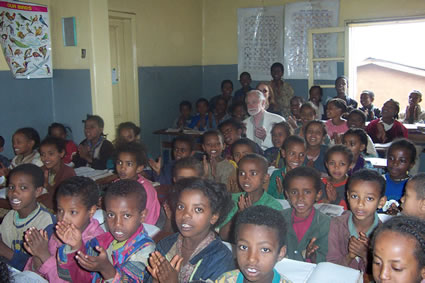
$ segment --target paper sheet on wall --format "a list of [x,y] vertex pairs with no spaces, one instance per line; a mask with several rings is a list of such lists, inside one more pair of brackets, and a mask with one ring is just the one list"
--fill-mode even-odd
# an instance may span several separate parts
[[245,71],[250,73],[253,80],[271,80],[270,67],[274,62],[283,62],[283,6],[277,6],[275,7],[247,8],[242,8],[238,9],[238,74]]
[[0,1],[0,41],[5,58],[14,77],[18,79],[44,78],[48,78],[52,77],[51,44],[50,38],[49,18],[47,6],[18,2]]
[[[329,27],[338,27],[339,0],[326,0],[324,1],[298,2],[285,5],[285,31],[284,54],[285,78],[292,79],[308,79],[308,30]],[[337,34],[322,34],[313,37],[314,53],[313,58],[336,57],[337,51]],[[337,75],[337,66],[335,62],[318,62],[314,64],[314,78],[324,80],[334,80]]]

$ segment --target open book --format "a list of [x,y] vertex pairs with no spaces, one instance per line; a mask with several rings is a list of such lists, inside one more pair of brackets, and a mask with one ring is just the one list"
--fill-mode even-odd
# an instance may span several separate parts
[[316,265],[311,263],[297,261],[286,258],[275,264],[275,268],[279,273],[295,283],[321,283],[325,282],[338,283],[363,283],[363,274],[358,270],[357,270],[328,262],[323,262]]

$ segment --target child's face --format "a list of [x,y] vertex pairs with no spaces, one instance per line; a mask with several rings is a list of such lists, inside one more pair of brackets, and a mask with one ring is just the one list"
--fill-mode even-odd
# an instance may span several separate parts
[[309,146],[317,146],[322,144],[323,138],[324,137],[323,132],[323,128],[321,125],[314,123],[315,124],[310,124],[310,125],[306,131],[306,133],[305,138],[308,145]]
[[229,83],[225,83],[223,86],[222,90],[222,94],[225,96],[231,96],[232,92],[233,92],[233,88],[232,84]]
[[348,85],[347,81],[343,78],[337,80],[335,84],[335,88],[337,92],[338,95],[345,95],[347,93],[348,89]]
[[223,150],[224,150],[224,145],[222,141],[219,136],[214,134],[214,135],[211,134],[206,137],[202,146],[204,148],[203,149],[210,159],[220,158]]
[[243,121],[245,119],[246,113],[245,108],[241,105],[242,106],[235,107],[232,113],[232,117],[240,121]]
[[271,70],[271,75],[273,79],[274,80],[276,81],[281,80],[281,79],[283,75],[283,70],[279,67],[273,67]]
[[386,101],[388,102],[385,102],[382,108],[382,109],[381,113],[383,118],[394,118],[397,112],[397,106],[394,102],[390,101]]
[[351,135],[345,135],[343,138],[343,144],[349,148],[353,153],[355,160],[357,160],[357,159],[361,152],[362,152],[365,150],[366,146],[365,144],[362,144],[360,138],[356,135],[352,134],[354,135],[349,134]]
[[413,106],[417,105],[421,102],[421,98],[419,94],[415,93],[411,93],[409,96],[409,105]]
[[299,118],[300,113],[301,101],[298,99],[292,99],[290,102],[290,108],[291,114],[295,116],[297,118]]
[[326,113],[328,118],[331,119],[339,117],[342,115],[342,110],[335,105],[334,103],[329,103],[326,109]]
[[40,147],[40,154],[41,160],[48,170],[53,168],[57,169],[60,165],[65,154],[65,152],[59,152],[56,146],[54,145],[47,144]]
[[244,276],[244,282],[272,282],[274,274],[273,269],[275,264],[285,256],[286,252],[286,245],[279,249],[279,240],[277,230],[264,225],[246,224],[241,224],[238,228],[238,233],[236,241],[236,256],[239,267]]
[[411,159],[409,150],[405,148],[394,148],[388,153],[387,160],[387,168],[390,175],[392,179],[399,179],[406,178],[408,170],[410,170],[414,164]]
[[286,194],[292,207],[295,211],[295,216],[303,218],[307,218],[310,214],[312,210],[314,203],[320,199],[321,195],[320,188],[315,188],[314,181],[310,178],[300,177],[296,177],[289,183],[289,187],[286,191]]
[[130,179],[135,180],[138,178],[138,174],[142,172],[144,166],[140,165],[137,164],[137,161],[133,154],[123,152],[118,155],[118,157],[116,161],[116,170],[120,179]]
[[320,101],[321,101],[321,97],[320,90],[317,88],[313,88],[310,92],[310,101],[317,105],[319,105]]
[[282,126],[276,126],[271,130],[272,143],[274,147],[281,148],[284,142],[287,137],[285,130]]
[[199,114],[204,115],[208,113],[208,104],[206,102],[202,101],[197,104],[197,110]]
[[54,137],[62,139],[66,139],[66,134],[61,128],[57,127],[51,129],[51,135]]
[[175,183],[180,180],[185,178],[196,177],[201,177],[195,169],[191,168],[180,168],[182,169],[178,169],[175,173],[175,175],[173,178],[174,183]]
[[121,196],[114,196],[116,195],[105,198],[106,219],[109,230],[113,237],[119,242],[125,241],[132,237],[137,230],[145,219],[146,214],[146,210],[140,211],[139,206],[140,208],[139,198],[133,195]]
[[308,107],[304,107],[304,108],[300,110],[300,118],[303,125],[307,124],[306,123],[315,119],[315,111],[312,109]]
[[245,192],[250,193],[254,192],[258,190],[262,190],[262,188],[266,180],[267,172],[263,172],[259,165],[257,161],[251,160],[247,160],[239,164],[238,173],[238,181],[240,186]]
[[233,148],[233,160],[237,163],[239,163],[240,159],[246,155],[253,152],[250,146],[249,146],[245,144],[239,144]]
[[225,113],[227,109],[227,104],[225,100],[221,99],[217,100],[217,101],[215,109],[216,113],[221,114]]
[[258,84],[257,90],[261,91],[264,95],[267,101],[269,99],[270,95],[270,90],[268,85],[264,84],[260,84],[259,86]]
[[215,224],[219,217],[219,214],[213,214],[211,208],[209,200],[202,191],[194,189],[195,190],[184,190],[180,195],[176,207],[176,212],[175,214],[177,227],[183,237],[188,238],[201,240],[205,238],[207,234],[211,231],[211,226]]
[[366,223],[373,223],[374,217],[376,210],[382,208],[386,201],[386,197],[380,197],[380,187],[377,182],[369,181],[359,180],[352,182],[350,186],[347,191],[347,197],[349,206],[354,218],[358,221],[366,221]]
[[335,152],[329,156],[329,160],[327,160],[325,164],[328,170],[329,174],[332,178],[334,182],[339,182],[343,181],[347,177],[347,173],[350,168],[351,164],[349,164],[348,159],[346,155],[340,152]]
[[192,155],[192,151],[190,147],[189,143],[182,141],[176,141],[174,145],[173,152],[174,158],[175,160],[179,160],[183,158],[189,157]]
[[128,128],[125,128],[121,130],[119,134],[122,139],[129,143],[135,141],[137,137],[136,136],[133,130]]
[[186,118],[190,117],[191,113],[191,108],[189,107],[190,106],[184,105],[180,108],[180,113]]
[[372,104],[373,100],[370,96],[370,95],[366,93],[362,93],[360,99],[360,101],[363,107],[366,107]]
[[236,141],[241,138],[242,132],[242,130],[235,127],[229,124],[230,125],[225,125],[220,128],[220,130],[224,137],[224,141],[227,145],[231,145]]
[[391,283],[399,283],[397,282],[412,283],[421,282],[422,279],[425,279],[425,268],[420,269],[419,266],[418,260],[415,256],[414,250],[417,249],[417,244],[413,237],[408,237],[405,235],[395,231],[390,231],[386,230],[379,234],[376,239],[373,251],[373,274],[375,282],[380,283],[386,282]]
[[28,216],[31,212],[35,210],[37,206],[37,197],[41,195],[42,191],[42,187],[35,188],[32,176],[21,172],[13,174],[10,178],[7,193],[9,202],[13,210],[17,211],[21,219]]
[[17,133],[13,135],[12,140],[13,148],[16,155],[25,155],[31,153],[34,145],[34,141],[27,138],[24,134],[20,133]]
[[349,128],[359,128],[364,129],[365,127],[365,123],[363,119],[360,115],[354,113],[349,115],[347,120],[347,124]]
[[78,230],[82,232],[84,231],[90,222],[91,216],[92,218],[96,211],[96,207],[95,205],[88,209],[83,203],[81,197],[77,196],[59,196],[57,199],[57,218],[58,222],[64,221],[66,223],[75,225]]
[[286,167],[287,171],[289,171],[295,168],[299,167],[304,163],[305,157],[306,148],[305,148],[304,144],[296,143],[293,143],[289,144],[287,149],[281,149],[281,152],[282,156],[285,160]]
[[96,141],[101,135],[103,131],[103,128],[99,127],[98,123],[96,121],[92,120],[86,120],[85,125],[84,131],[86,138],[90,141]]
[[245,88],[249,86],[251,82],[251,78],[250,76],[245,74],[246,75],[241,76],[240,81],[240,82],[242,86],[243,87]]
[[415,181],[408,181],[405,187],[405,191],[403,196],[401,200],[402,213],[409,216],[413,216],[418,217],[423,219],[425,216],[425,200],[418,197],[416,192],[415,187],[416,186]]

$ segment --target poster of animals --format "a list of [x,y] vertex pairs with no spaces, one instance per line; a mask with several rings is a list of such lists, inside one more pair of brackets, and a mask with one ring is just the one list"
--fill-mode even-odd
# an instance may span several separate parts
[[18,2],[0,1],[0,40],[3,53],[13,75],[17,79],[48,78],[52,78],[51,42],[50,39],[49,18],[47,6]]

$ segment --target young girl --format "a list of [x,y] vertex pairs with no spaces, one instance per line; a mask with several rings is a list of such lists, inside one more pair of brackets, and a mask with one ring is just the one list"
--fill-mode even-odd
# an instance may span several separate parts
[[[24,245],[28,252],[33,255],[28,261],[24,270],[30,270],[39,274],[50,282],[69,282],[59,278],[57,262],[56,256],[58,249],[79,249],[79,247],[92,238],[104,233],[97,220],[92,218],[96,211],[99,198],[99,192],[96,183],[91,179],[84,177],[73,177],[64,181],[57,191],[56,197],[57,203],[57,216],[56,235],[47,240],[45,231],[31,228],[26,232]],[[61,276],[69,277],[68,271],[60,268]],[[78,229],[81,239],[74,238],[73,231]]]
[[311,102],[305,102],[307,103],[303,103],[300,109],[300,121],[301,125],[299,127],[295,128],[294,134],[304,137],[305,129],[305,125],[309,122],[315,120],[316,112],[317,114],[317,109],[313,103]]
[[232,198],[223,185],[211,181],[195,178],[187,178],[179,181],[175,188],[175,212],[175,219],[179,232],[160,241],[157,245],[157,251],[150,256],[148,270],[153,278],[153,282],[167,283],[172,282],[188,282],[194,280],[206,279],[215,280],[223,273],[234,269],[233,257],[231,252],[214,232],[214,228],[222,222],[232,207]]
[[291,129],[288,123],[284,122],[280,122],[273,125],[271,132],[273,147],[265,150],[264,155],[267,159],[270,165],[280,169],[283,165],[283,159],[280,153],[283,144],[286,138],[292,134]]
[[393,142],[389,148],[387,152],[387,168],[388,172],[385,174],[386,184],[386,195],[388,200],[395,200],[399,201],[401,199],[405,185],[409,178],[408,171],[413,167],[415,163],[416,153],[416,149],[413,143],[406,139],[400,139]]
[[325,164],[329,173],[329,177],[322,178],[322,182],[324,183],[325,187],[325,194],[320,202],[329,203],[338,205],[343,206],[346,211],[347,209],[347,204],[345,200],[346,186],[348,179],[348,172],[353,162],[353,154],[350,149],[343,145],[334,145],[327,150],[325,157]]
[[41,160],[44,164],[42,168],[44,172],[45,176],[45,187],[49,193],[39,197],[39,201],[43,203],[47,207],[54,210],[54,204],[53,202],[56,190],[61,183],[65,180],[76,175],[74,169],[64,164],[63,158],[65,154],[65,140],[60,138],[52,137],[48,137],[42,141],[40,145],[40,152]]
[[400,108],[399,103],[391,99],[384,103],[382,110],[382,116],[380,119],[376,119],[370,122],[368,126],[366,127],[366,131],[372,139],[374,143],[387,143],[399,137],[408,138],[408,132],[401,122],[397,121]]
[[38,149],[40,142],[40,138],[38,132],[33,128],[28,127],[19,129],[15,132],[12,138],[13,148],[16,155],[12,160],[12,161],[8,169],[12,169],[16,167],[21,164],[30,163],[34,164],[40,167],[44,164],[40,161],[40,155],[37,149]]
[[113,144],[117,147],[121,145],[123,143],[127,143],[135,141],[137,141],[139,138],[140,133],[141,129],[132,122],[123,122],[118,125],[116,132],[116,139]]
[[192,119],[190,124],[189,127],[190,128],[196,129],[200,131],[205,131],[210,128],[214,128],[215,126],[214,120],[212,116],[211,112],[209,112],[209,105],[208,101],[204,98],[199,98],[196,103],[197,113]]
[[309,101],[310,101],[316,106],[318,110],[316,114],[316,119],[320,120],[324,119],[324,113],[325,115],[324,106],[322,103],[323,89],[319,86],[312,86],[309,91]]
[[111,142],[107,140],[105,135],[103,133],[104,123],[103,119],[99,116],[95,115],[87,115],[87,119],[84,121],[85,125],[84,134],[85,132],[86,139],[82,141],[78,147],[78,152],[73,158],[73,162],[76,168],[84,166],[88,166],[97,169],[106,169],[107,161],[112,155],[114,148]]
[[372,241],[373,253],[373,260],[372,265],[374,281],[378,283],[385,282],[396,282],[415,283],[424,282],[425,278],[425,222],[413,217],[401,216],[397,216],[387,221],[375,231]]
[[349,175],[363,168],[367,168],[372,169],[373,167],[364,159],[363,154],[365,155],[368,142],[367,134],[363,129],[357,128],[350,128],[343,136],[342,140],[344,145],[348,147],[353,153],[353,161],[354,167],[349,171]]
[[305,126],[304,135],[306,142],[307,146],[306,153],[307,166],[313,167],[319,171],[322,175],[326,175],[327,173],[325,165],[325,156],[328,146],[323,144],[324,139],[327,134],[325,124],[321,121],[316,120],[308,122]]
[[64,163],[69,165],[72,161],[72,156],[77,153],[78,150],[76,145],[75,144],[72,140],[68,140],[66,139],[67,135],[67,131],[65,126],[63,124],[57,123],[53,123],[49,126],[48,131],[48,136],[50,136],[62,139],[65,141],[65,155],[63,158]]
[[348,130],[347,121],[341,117],[342,115],[347,112],[347,105],[345,101],[339,98],[334,98],[328,102],[326,110],[326,114],[329,120],[326,121],[325,124],[327,128],[328,135],[334,140],[338,139],[338,135],[343,133]]
[[277,112],[276,106],[273,89],[272,88],[270,84],[266,82],[261,82],[257,85],[256,89],[261,91],[264,95],[266,99],[266,104],[265,108],[268,112],[275,113]]

